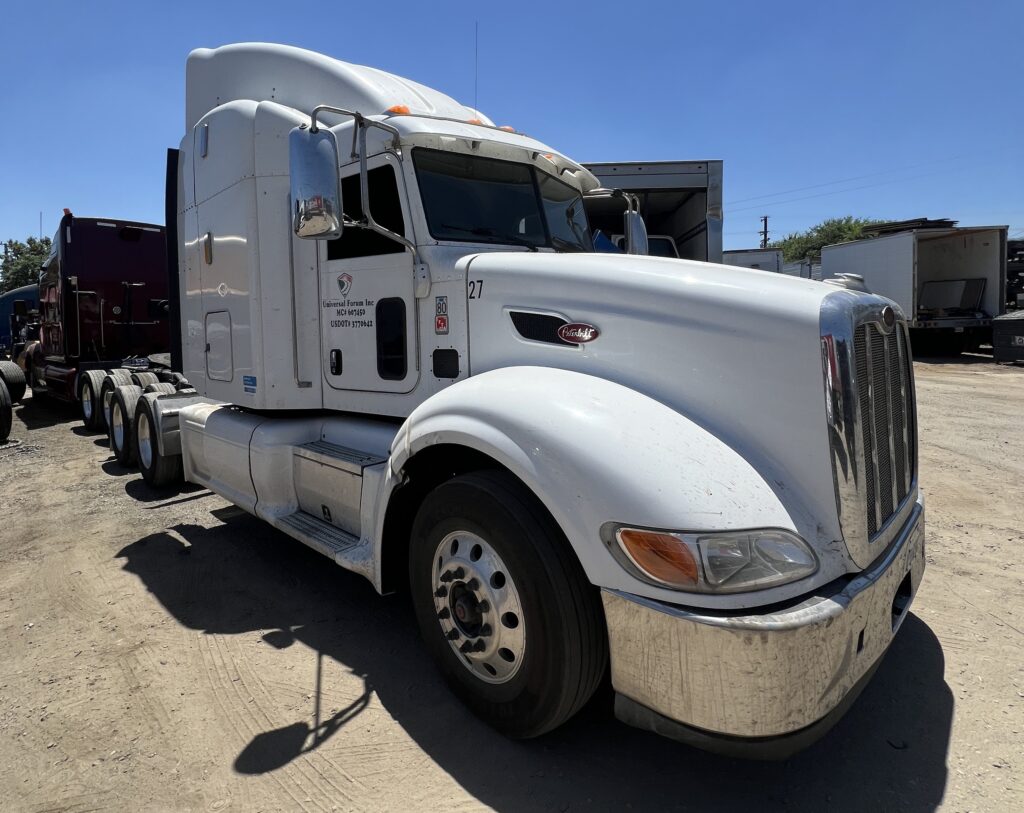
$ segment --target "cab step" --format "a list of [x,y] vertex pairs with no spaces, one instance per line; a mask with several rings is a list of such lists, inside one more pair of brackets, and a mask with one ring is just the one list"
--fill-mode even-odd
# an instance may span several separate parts
[[294,452],[296,456],[344,470],[357,475],[361,474],[363,468],[383,462],[386,458],[329,442],[324,440],[318,440],[296,446]]
[[305,511],[299,510],[289,515],[279,518],[275,524],[283,531],[306,545],[340,563],[346,552],[359,545],[359,538],[350,534],[345,531],[311,515]]

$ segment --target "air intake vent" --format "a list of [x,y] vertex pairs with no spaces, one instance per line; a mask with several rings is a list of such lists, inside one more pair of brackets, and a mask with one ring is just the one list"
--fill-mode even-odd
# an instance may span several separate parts
[[576,343],[565,341],[558,336],[558,329],[570,323],[563,318],[556,316],[520,311],[510,311],[510,316],[517,331],[524,339],[563,346],[577,347]]

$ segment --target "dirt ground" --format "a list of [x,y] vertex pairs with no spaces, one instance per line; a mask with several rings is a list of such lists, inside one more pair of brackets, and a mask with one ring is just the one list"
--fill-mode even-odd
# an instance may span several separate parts
[[69,410],[32,400],[17,408],[12,444],[0,449],[0,807],[14,811],[195,810],[852,810],[1018,811],[1024,807],[1024,371],[966,358],[960,363],[917,364],[923,487],[927,496],[928,571],[910,615],[870,686],[840,724],[814,747],[783,764],[738,762],[706,754],[614,722],[606,697],[561,730],[533,742],[509,742],[477,721],[443,688],[418,641],[410,608],[404,598],[378,597],[367,583],[202,489],[157,493],[111,460],[104,437],[85,432]]

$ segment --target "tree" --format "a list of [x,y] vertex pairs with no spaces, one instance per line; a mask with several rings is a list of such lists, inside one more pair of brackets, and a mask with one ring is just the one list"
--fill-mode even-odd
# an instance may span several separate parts
[[0,294],[16,288],[38,282],[40,267],[47,257],[51,248],[51,238],[45,237],[40,240],[30,236],[26,242],[10,240],[3,244],[6,249],[3,255],[2,266],[0,270]]
[[847,216],[845,217],[828,219],[803,232],[791,234],[780,240],[772,242],[769,247],[783,249],[784,262],[794,262],[809,259],[815,260],[819,257],[823,246],[865,238],[864,229],[883,221]]

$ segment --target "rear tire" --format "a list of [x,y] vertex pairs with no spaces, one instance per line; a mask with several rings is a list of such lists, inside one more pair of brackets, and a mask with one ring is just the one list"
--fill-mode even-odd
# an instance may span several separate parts
[[0,380],[0,443],[6,442],[9,437],[13,421],[13,404],[8,390],[3,380]]
[[153,416],[153,405],[151,399],[143,397],[138,401],[135,413],[135,448],[140,470],[146,483],[152,487],[159,488],[183,480],[182,455],[165,455],[160,452],[155,430],[156,422]]
[[120,464],[125,467],[130,467],[136,463],[136,455],[134,429],[134,419],[137,403],[142,394],[142,388],[132,384],[117,386],[113,392],[110,411],[111,419],[108,436],[111,450]]
[[111,416],[110,412],[113,393],[117,386],[131,383],[130,372],[119,369],[108,372],[101,384],[99,394],[99,405],[102,415],[104,424],[109,431]]
[[106,373],[102,371],[90,370],[81,374],[79,384],[78,398],[84,427],[90,431],[106,430],[106,423],[101,406],[100,389]]
[[409,571],[412,598],[423,640],[454,692],[480,717],[510,737],[525,738],[541,735],[565,722],[584,706],[600,683],[607,665],[607,639],[598,592],[588,581],[573,550],[541,504],[519,481],[504,471],[483,471],[455,477],[428,494],[416,515],[410,542]]
[[154,384],[150,384],[143,388],[143,394],[154,393],[162,395],[168,395],[176,392],[176,386],[171,383],[162,382]]
[[160,370],[157,374],[160,381],[166,383],[177,384],[186,380],[183,374],[179,372],[168,370]]
[[143,388],[151,384],[159,383],[160,379],[155,373],[149,372],[135,372],[131,374],[131,382],[142,388]]
[[19,366],[12,361],[0,361],[0,380],[5,384],[8,394],[9,399],[12,404],[20,402],[23,398],[26,390],[26,381],[25,374]]

